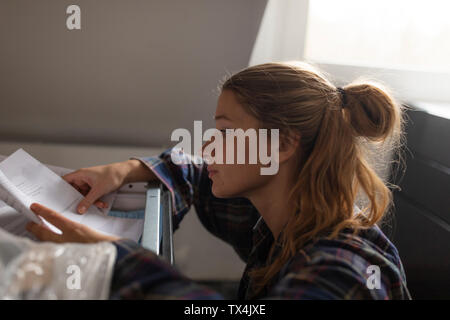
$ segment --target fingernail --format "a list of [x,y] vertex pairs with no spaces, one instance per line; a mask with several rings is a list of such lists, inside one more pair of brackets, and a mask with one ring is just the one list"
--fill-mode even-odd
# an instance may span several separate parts
[[79,213],[80,213],[82,214],[86,212],[86,207],[83,206],[79,208]]
[[32,210],[36,210],[37,208],[37,206],[34,202],[32,205],[31,203],[30,209]]

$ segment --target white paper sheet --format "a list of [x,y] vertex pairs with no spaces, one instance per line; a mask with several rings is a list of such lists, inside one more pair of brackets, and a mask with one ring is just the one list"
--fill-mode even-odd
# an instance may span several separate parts
[[[35,159],[23,150],[19,149],[0,163],[0,169],[9,182],[9,197],[20,198],[20,205],[15,206],[11,204],[11,198],[8,204],[27,216],[28,219],[34,219],[24,208],[34,202],[44,205],[72,220],[86,225],[103,233],[128,238],[137,241],[140,237],[142,233],[143,221],[138,219],[127,219],[105,216],[96,206],[91,206],[85,214],[81,215],[76,212],[76,207],[84,196],[79,192],[57,174]],[[59,231],[55,227],[51,226],[54,231]],[[1,198],[5,197],[5,191],[0,197]],[[17,191],[19,192],[21,197],[18,196]]]
[[29,220],[25,215],[19,212],[13,208],[9,206],[4,202],[0,200],[0,226],[7,231],[11,233],[19,236],[23,236],[30,237],[26,229],[26,225]]

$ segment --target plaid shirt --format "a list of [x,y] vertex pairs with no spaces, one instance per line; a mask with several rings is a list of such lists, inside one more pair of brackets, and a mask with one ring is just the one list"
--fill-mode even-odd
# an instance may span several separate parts
[[[250,270],[268,264],[268,253],[275,240],[266,224],[250,201],[244,198],[221,199],[214,196],[211,190],[211,181],[206,170],[206,164],[194,164],[192,156],[181,153],[181,157],[186,160],[188,164],[175,164],[171,159],[171,153],[175,149],[169,149],[158,157],[140,158],[167,187],[171,192],[174,208],[173,217],[174,229],[178,228],[180,222],[193,204],[200,220],[211,233],[230,244],[235,250],[241,259],[247,263],[241,280],[237,299],[410,299],[403,267],[396,248],[376,225],[353,236],[350,230],[343,230],[337,238],[331,240],[324,237],[308,244],[287,262],[277,275],[263,290],[256,294],[255,287],[248,274]],[[223,298],[220,294],[189,279],[156,255],[130,240],[114,241],[118,251],[112,282],[110,295],[111,299],[219,299]],[[370,286],[372,265],[379,266],[379,287]],[[279,252],[281,244],[276,240],[274,252]]]

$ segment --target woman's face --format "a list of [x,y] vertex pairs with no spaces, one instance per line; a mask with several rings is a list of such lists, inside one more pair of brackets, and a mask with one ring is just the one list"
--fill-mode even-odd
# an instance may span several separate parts
[[[219,97],[215,116],[216,124],[216,128],[222,132],[223,148],[223,164],[215,163],[208,165],[209,176],[212,181],[212,192],[215,196],[220,198],[241,197],[249,198],[253,193],[267,184],[273,176],[267,175],[261,175],[260,170],[262,166],[258,161],[254,164],[249,164],[249,139],[245,138],[245,164],[237,164],[237,140],[234,136],[234,158],[233,164],[227,164],[226,161],[227,150],[230,150],[233,146],[227,146],[225,129],[241,129],[245,131],[248,129],[255,129],[258,133],[259,125],[259,121],[254,117],[246,112],[236,98],[233,92],[229,90],[224,90]],[[210,140],[203,145],[203,149],[212,142]],[[210,156],[215,156],[214,151]],[[259,138],[257,134],[257,142]]]

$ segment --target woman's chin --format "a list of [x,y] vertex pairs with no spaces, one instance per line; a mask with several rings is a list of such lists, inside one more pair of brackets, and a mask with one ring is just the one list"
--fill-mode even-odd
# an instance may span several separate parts
[[220,198],[227,198],[231,197],[229,193],[223,185],[219,185],[218,183],[213,181],[212,186],[212,192],[215,197]]
[[238,194],[232,190],[227,190],[223,185],[219,186],[217,186],[217,183],[213,182],[212,185],[212,193],[215,197],[220,198],[230,198],[239,197],[239,194]]
[[221,192],[220,188],[215,187],[214,185],[215,185],[213,181],[212,188],[212,193],[215,197],[220,198],[225,198],[225,197],[223,193],[224,192]]

